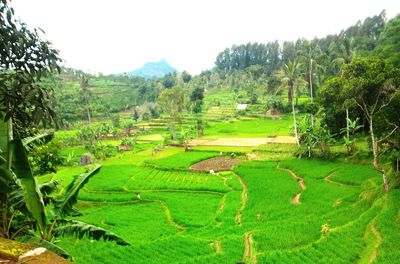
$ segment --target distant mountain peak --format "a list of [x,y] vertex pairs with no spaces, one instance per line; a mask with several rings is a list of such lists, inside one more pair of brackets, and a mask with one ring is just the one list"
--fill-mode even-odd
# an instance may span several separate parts
[[161,77],[169,73],[176,72],[177,70],[170,65],[164,58],[163,58],[156,62],[149,62],[145,63],[142,67],[133,71],[125,73],[129,76],[137,76],[142,77],[147,79],[155,77]]

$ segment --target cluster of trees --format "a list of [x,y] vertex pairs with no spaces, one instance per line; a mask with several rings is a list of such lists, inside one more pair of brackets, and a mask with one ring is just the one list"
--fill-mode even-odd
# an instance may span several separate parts
[[[355,48],[360,51],[365,51],[372,50],[376,47],[379,37],[384,29],[385,23],[385,13],[383,10],[382,13],[376,16],[366,18],[364,22],[359,21],[354,25],[336,35],[330,35],[320,39],[316,38],[310,41],[303,39],[299,39],[295,42],[291,41],[286,41],[281,45],[276,41],[265,44],[255,43],[249,43],[241,45],[234,45],[219,53],[216,59],[216,70],[222,73],[244,70],[253,65],[259,65],[263,66],[264,72],[267,76],[271,76],[273,72],[281,68],[282,65],[294,60],[299,50],[305,51],[310,47],[318,46],[325,55],[325,64],[326,68],[331,65],[331,61],[335,59],[337,55],[332,49],[332,47],[341,43],[343,39],[354,39]],[[333,66],[330,70],[331,73],[337,71]]]
[[[247,103],[255,103],[264,95],[269,95],[264,101],[271,108],[281,107],[280,99],[273,96],[282,92],[287,92],[287,99],[293,115],[293,130],[298,145],[305,148],[309,157],[314,147],[318,147],[322,155],[329,155],[330,151],[329,145],[344,134],[343,141],[351,155],[355,153],[355,132],[359,131],[368,132],[374,168],[383,174],[384,188],[388,189],[388,170],[394,169],[399,174],[399,108],[399,84],[398,80],[400,63],[400,14],[386,23],[384,10],[380,15],[367,18],[364,22],[359,22],[336,35],[330,35],[324,38],[310,40],[300,39],[294,42],[287,41],[280,45],[275,41],[267,44],[250,43],[243,45],[235,45],[221,52],[216,59],[216,68],[208,74],[208,85],[215,87],[228,87],[241,97],[243,93],[247,94]],[[310,101],[300,107],[297,99],[304,93],[308,95]],[[296,115],[300,109],[309,113],[301,123]],[[381,164],[380,159],[389,162],[392,166]]]
[[160,80],[156,79],[147,80],[140,77],[116,76],[96,76],[69,69],[65,69],[61,74],[46,81],[47,86],[53,87],[54,91],[53,103],[55,111],[60,121],[60,125],[67,126],[69,123],[80,120],[89,120],[93,118],[110,118],[111,115],[122,111],[130,110],[147,102],[155,102],[161,90],[165,89]]

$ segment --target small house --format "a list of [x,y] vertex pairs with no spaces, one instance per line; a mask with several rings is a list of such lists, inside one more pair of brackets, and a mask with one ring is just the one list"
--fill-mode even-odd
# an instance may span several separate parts
[[237,104],[236,110],[245,111],[247,110],[248,105],[246,104]]

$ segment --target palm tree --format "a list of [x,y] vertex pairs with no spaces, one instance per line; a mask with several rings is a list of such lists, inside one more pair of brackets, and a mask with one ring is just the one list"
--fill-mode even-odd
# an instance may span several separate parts
[[[343,66],[350,63],[352,60],[356,55],[356,49],[354,43],[354,39],[344,38],[341,42],[337,43],[333,42],[329,48],[332,54],[337,57],[331,62],[340,66],[339,70],[338,75],[342,75]],[[346,106],[346,124],[347,138],[350,138],[349,129],[349,108],[350,107]]]
[[283,66],[279,72],[278,71],[278,76],[280,77],[282,84],[280,88],[284,88],[284,87],[288,89],[288,99],[292,106],[292,110],[294,123],[294,131],[296,139],[296,142],[298,146],[300,145],[298,135],[296,117],[295,106],[293,98],[293,93],[295,88],[298,88],[300,84],[304,83],[304,81],[301,77],[301,64],[296,61],[298,60],[293,60],[295,61],[288,61],[288,63],[283,65]]
[[329,48],[331,53],[336,57],[332,62],[335,64],[339,65],[340,69],[338,74],[340,75],[342,74],[342,70],[344,65],[349,64],[356,55],[356,49],[354,45],[354,39],[344,38],[341,42],[337,43],[332,42],[332,43]]
[[[305,42],[303,47],[304,48],[299,51],[300,58],[304,63],[304,65],[306,69],[307,81],[309,86],[310,92],[310,97],[311,103],[313,103],[314,95],[313,82],[316,78],[315,74],[317,74],[319,69],[319,71],[323,70],[323,68],[319,63],[318,65],[318,60],[322,58],[323,54],[323,53],[317,44],[313,45],[312,43],[307,41],[308,42]],[[315,119],[313,114],[311,114],[311,125],[314,126],[314,119]]]
[[80,87],[82,99],[84,104],[85,104],[86,112],[89,124],[91,124],[91,119],[89,102],[89,98],[91,94],[91,92],[89,88],[89,77],[88,75],[83,73],[83,74],[80,75]]

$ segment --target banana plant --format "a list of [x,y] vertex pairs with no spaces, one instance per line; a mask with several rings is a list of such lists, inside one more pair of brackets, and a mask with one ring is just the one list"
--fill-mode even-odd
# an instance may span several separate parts
[[[8,170],[1,170],[0,179],[0,185],[3,181],[5,187],[9,186],[9,191],[6,195],[6,203],[2,199],[2,204],[8,205],[8,208],[3,208],[3,227],[0,234],[7,232],[9,236],[11,230],[16,231],[10,237],[24,242],[36,244],[46,248],[64,257],[68,258],[69,254],[53,243],[56,237],[68,235],[80,238],[86,236],[92,239],[97,240],[101,239],[114,241],[119,245],[130,245],[124,239],[102,228],[82,222],[68,219],[68,216],[80,214],[74,207],[77,201],[77,197],[80,189],[89,181],[89,179],[99,172],[101,165],[98,165],[84,173],[77,176],[66,188],[65,192],[55,197],[50,196],[52,192],[56,189],[59,182],[49,182],[45,184],[39,185],[33,175],[28,159],[28,151],[37,145],[47,142],[52,139],[52,135],[45,134],[22,140],[18,138],[11,141],[12,169]],[[22,226],[15,228],[11,227],[16,216],[24,218]],[[46,205],[53,204],[53,209],[50,215],[46,212]],[[6,163],[6,159],[0,160],[0,164]],[[8,221],[4,221],[5,217]]]
[[363,125],[358,125],[359,118],[356,118],[353,122],[350,118],[346,118],[347,124],[346,128],[342,128],[341,131],[342,134],[347,134],[343,138],[348,154],[350,155],[354,154],[356,150],[355,141],[356,141],[354,136],[357,131],[362,128],[363,128]]

